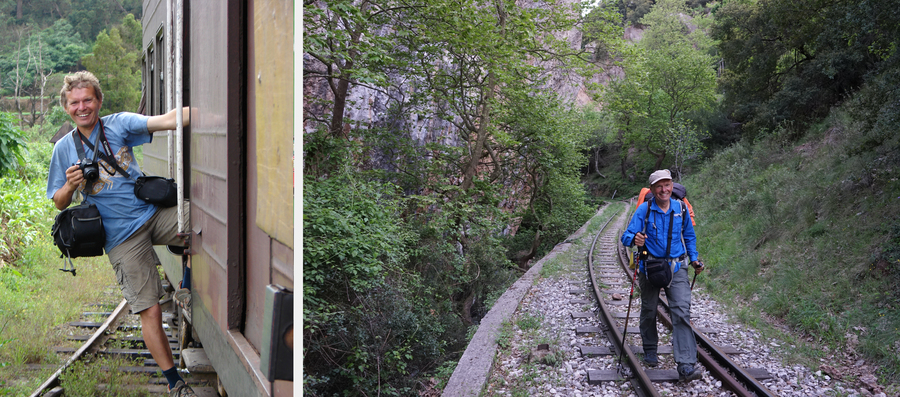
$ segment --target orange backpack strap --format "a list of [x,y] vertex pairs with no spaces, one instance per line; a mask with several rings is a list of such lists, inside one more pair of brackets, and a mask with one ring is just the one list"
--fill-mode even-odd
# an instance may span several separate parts
[[691,204],[689,202],[687,198],[686,197],[682,200],[687,206],[690,216],[692,224],[692,226],[696,226],[695,216],[694,211]]
[[648,188],[642,188],[639,194],[638,201],[637,200],[636,210],[645,200],[645,198],[647,194],[651,190]]

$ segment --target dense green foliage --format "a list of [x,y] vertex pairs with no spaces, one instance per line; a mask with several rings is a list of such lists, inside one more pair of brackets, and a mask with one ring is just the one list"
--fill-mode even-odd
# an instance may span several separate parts
[[87,69],[100,79],[104,94],[101,116],[124,111],[137,111],[141,95],[141,81],[142,77],[141,62],[142,53],[140,49],[141,33],[141,23],[135,20],[133,15],[128,14],[123,20],[121,25],[100,32],[94,45],[92,53],[86,55],[82,58],[82,62]]
[[[700,216],[698,224],[702,252],[710,266],[708,289],[731,299],[750,321],[760,321],[756,312],[775,317],[849,361],[857,355],[878,361],[881,384],[895,384],[900,377],[896,348],[900,340],[900,237],[900,185],[897,178],[900,162],[900,73],[897,46],[900,41],[900,11],[890,1],[836,1],[805,3],[774,1],[729,1],[716,8],[712,34],[718,40],[725,67],[720,80],[725,113],[742,125],[742,139],[714,156],[684,184],[694,187],[692,201]],[[818,366],[817,357],[828,352],[815,349],[808,364]]]
[[795,143],[779,139],[779,131],[755,142],[741,142],[718,154],[703,167],[703,171],[685,183],[693,188],[692,202],[699,214],[700,251],[710,266],[708,288],[713,294],[735,299],[752,312],[763,312],[784,320],[792,328],[831,348],[876,359],[883,366],[881,374],[889,384],[900,378],[900,364],[893,348],[900,339],[900,248],[898,236],[900,221],[900,182],[896,177],[900,164],[900,153],[895,143],[862,151],[853,149],[870,140],[875,131],[847,116],[852,104],[832,112],[832,116],[815,125]]
[[[640,21],[646,26],[643,39],[632,49],[622,52],[624,77],[610,82],[606,93],[602,98],[615,122],[614,127],[604,132],[610,136],[606,139],[616,145],[623,164],[631,160],[633,148],[638,148],[655,159],[652,169],[673,168],[676,172],[676,178],[680,177],[685,159],[696,157],[702,151],[700,140],[706,136],[702,120],[696,120],[696,115],[713,108],[715,100],[715,81],[714,58],[709,54],[712,44],[702,29],[696,29],[699,17],[688,23],[683,18],[690,13],[680,0],[659,1]],[[674,153],[677,167],[671,167],[665,160]],[[647,169],[638,169],[638,175],[650,174]],[[620,170],[623,178],[627,176],[624,165]]]
[[783,0],[749,1],[727,1],[716,10],[712,37],[721,42],[720,47],[726,69],[721,81],[725,94],[725,106],[738,122],[746,124],[745,131],[753,135],[780,125],[786,127],[783,132],[802,131],[802,127],[825,115],[833,105],[845,99],[862,86],[871,73],[878,74],[898,67],[897,39],[900,34],[900,11],[894,2],[887,0],[861,1],[850,0],[799,2]]
[[62,19],[75,28],[75,33],[82,42],[90,44],[100,31],[114,24],[127,14],[134,14],[139,20],[142,15],[142,0],[0,0],[0,25],[35,26],[44,27],[49,26]]
[[24,134],[18,126],[15,116],[9,113],[0,112],[0,177],[14,170],[25,166],[24,152],[26,151],[26,145],[24,139]]
[[[572,108],[547,89],[546,68],[561,67],[575,73],[595,73],[590,50],[574,51],[550,33],[574,28],[580,13],[561,3],[537,8],[518,7],[513,1],[465,2],[430,0],[413,4],[334,2],[304,9],[305,51],[313,60],[305,70],[304,80],[327,87],[328,95],[309,94],[315,131],[304,136],[304,237],[314,236],[316,244],[304,244],[304,314],[305,366],[304,391],[311,395],[410,394],[420,379],[461,354],[469,326],[476,325],[492,303],[529,265],[582,224],[592,214],[577,172],[585,163],[579,151],[586,140],[590,112]],[[347,125],[345,113],[353,90],[373,89],[385,93],[384,118],[363,128]],[[615,18],[601,10],[590,19],[592,42],[604,44],[620,34],[622,28],[602,26]]]

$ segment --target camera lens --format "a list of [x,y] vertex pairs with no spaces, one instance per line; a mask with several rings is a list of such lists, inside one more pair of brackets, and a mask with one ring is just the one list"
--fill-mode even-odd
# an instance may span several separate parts
[[99,168],[97,164],[87,160],[80,164],[83,174],[85,180],[93,182],[99,178]]

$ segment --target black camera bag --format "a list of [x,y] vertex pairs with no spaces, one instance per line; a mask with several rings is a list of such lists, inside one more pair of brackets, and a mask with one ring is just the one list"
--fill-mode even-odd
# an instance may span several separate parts
[[174,179],[157,176],[150,176],[144,175],[135,180],[134,194],[139,198],[149,203],[165,208],[172,207],[177,204],[177,186]]
[[[80,205],[67,208],[61,211],[56,217],[51,230],[55,245],[59,248],[64,259],[64,264],[60,271],[70,272],[75,276],[77,271],[71,261],[71,258],[99,256],[103,255],[106,236],[99,210],[95,205],[83,201]],[[80,134],[77,129],[73,129],[72,136],[80,160],[84,160],[86,156],[80,139]],[[86,196],[91,190],[92,182],[87,181],[83,192]],[[96,149],[91,162],[96,163],[98,154]]]
[[94,204],[83,203],[79,205],[70,207],[60,212],[57,216],[51,232],[54,239],[54,244],[60,249],[62,256],[70,258],[99,256],[103,255],[103,251],[106,239],[105,232],[99,210]]
[[[120,173],[124,176],[135,181],[134,193],[136,197],[149,203],[163,208],[174,207],[177,203],[177,185],[174,179],[157,176],[147,176],[146,174],[136,179],[132,178],[128,172],[122,169],[114,157],[101,152],[100,157],[109,164],[113,166],[116,172]],[[100,141],[109,148],[105,135],[101,119]],[[89,147],[93,148],[88,141]]]
[[644,264],[645,273],[648,281],[653,287],[662,288],[668,287],[671,282],[673,277],[672,268],[669,260],[661,259],[648,259]]

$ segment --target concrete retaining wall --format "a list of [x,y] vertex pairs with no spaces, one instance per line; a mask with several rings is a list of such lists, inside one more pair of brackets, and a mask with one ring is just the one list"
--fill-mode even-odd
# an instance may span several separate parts
[[[448,383],[443,391],[442,397],[475,397],[479,396],[490,375],[497,348],[497,339],[502,323],[510,318],[525,295],[534,283],[545,263],[571,247],[570,242],[580,237],[586,232],[590,220],[537,262],[501,296],[482,320],[475,334],[466,349]],[[599,209],[595,216],[600,215],[608,205]]]

